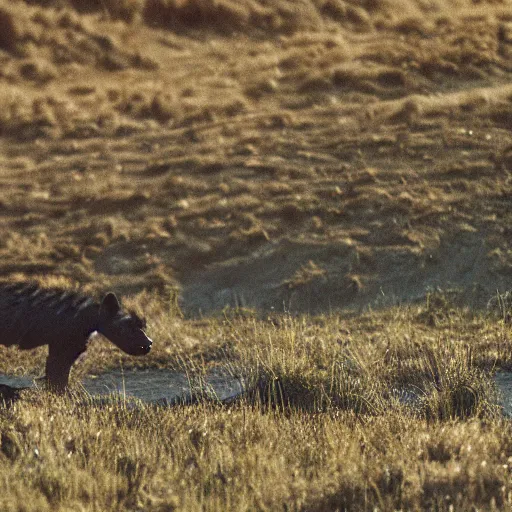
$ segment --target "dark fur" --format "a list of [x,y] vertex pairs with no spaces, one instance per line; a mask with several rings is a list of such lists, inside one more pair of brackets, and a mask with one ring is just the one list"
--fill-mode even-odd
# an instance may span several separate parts
[[49,352],[46,364],[46,381],[51,389],[61,391],[67,386],[71,367],[76,360],[86,349],[89,336],[95,331],[99,332],[128,354],[135,355],[143,355],[149,352],[152,342],[144,332],[145,321],[132,312],[123,311],[114,293],[107,293],[101,303],[81,294],[56,288],[46,289],[30,283],[1,283],[0,288],[0,344],[7,346],[16,345],[23,350],[45,345],[49,345]]

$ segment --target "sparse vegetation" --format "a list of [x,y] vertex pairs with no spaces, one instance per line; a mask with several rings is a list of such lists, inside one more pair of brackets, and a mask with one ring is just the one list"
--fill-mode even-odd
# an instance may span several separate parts
[[[200,375],[213,365],[228,367],[244,376],[248,392],[238,400],[224,405],[206,400],[193,405],[169,408],[113,401],[100,405],[77,392],[71,396],[55,398],[40,391],[26,391],[14,405],[0,408],[1,510],[131,510],[135,507],[154,510],[252,510],[256,509],[337,510],[409,509],[438,510],[503,507],[510,506],[509,464],[512,453],[510,422],[502,417],[490,370],[509,367],[512,341],[509,328],[495,319],[458,310],[447,310],[452,322],[430,326],[416,320],[429,304],[368,314],[362,317],[324,316],[311,318],[282,315],[261,319],[231,315],[196,323],[169,314],[168,301],[142,294],[131,299],[133,307],[146,307],[154,320],[151,334],[161,341],[149,357],[149,365],[166,365],[169,351],[191,375]],[[109,345],[95,343],[84,364],[99,369],[120,356]],[[21,364],[3,356],[3,371],[12,372]],[[189,333],[210,342],[189,347]],[[32,360],[28,355],[22,363],[30,366]]]
[[[37,390],[15,392],[0,388],[8,402],[0,407],[0,511],[97,510],[289,510],[318,512],[336,510],[506,510],[511,508],[512,425],[503,416],[492,373],[512,370],[510,272],[512,268],[511,224],[512,10],[505,1],[227,0],[0,0],[0,272],[4,278],[103,292],[110,288],[125,298],[124,303],[146,317],[155,348],[146,360],[133,360],[96,338],[71,375],[76,384],[89,374],[135,365],[182,370],[199,385],[213,368],[239,375],[248,388],[241,398],[222,404],[197,390],[195,403],[169,408],[123,400],[99,401],[75,389],[73,396],[54,397]],[[44,349],[26,352],[0,347],[0,373],[40,376],[46,356]]]

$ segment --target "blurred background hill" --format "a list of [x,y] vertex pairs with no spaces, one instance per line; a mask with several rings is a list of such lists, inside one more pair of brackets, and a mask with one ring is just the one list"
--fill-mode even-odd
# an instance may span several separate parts
[[512,121],[512,10],[508,2],[486,1],[198,0],[76,0],[0,1],[0,269],[3,279],[54,275],[93,289],[110,287],[122,292],[177,289],[185,312],[208,313],[226,306],[313,312],[344,308],[378,307],[414,300],[439,287],[452,291],[461,301],[481,306],[498,290],[509,290],[512,267],[512,151],[510,129]]

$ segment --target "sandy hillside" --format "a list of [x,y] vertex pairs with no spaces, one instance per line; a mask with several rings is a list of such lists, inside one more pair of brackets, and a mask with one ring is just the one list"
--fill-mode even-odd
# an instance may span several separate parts
[[436,287],[459,290],[459,295],[481,305],[498,289],[511,288],[512,255],[512,9],[506,1],[432,0],[68,0],[0,0],[0,271],[3,279],[56,275],[93,289],[111,288],[126,294],[148,289],[179,288],[185,311],[206,313],[232,305],[317,312],[340,307],[380,306],[417,298]]

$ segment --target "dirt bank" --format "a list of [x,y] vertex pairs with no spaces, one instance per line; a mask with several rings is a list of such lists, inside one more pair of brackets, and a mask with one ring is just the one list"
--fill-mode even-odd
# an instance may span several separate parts
[[91,288],[111,288],[131,294],[146,289],[179,288],[185,311],[207,313],[229,305],[317,312],[344,307],[376,306],[415,299],[433,287],[457,288],[481,304],[498,289],[509,289],[512,266],[511,152],[512,95],[510,58],[512,54],[512,10],[496,2],[380,2],[318,0],[221,2],[200,1],[69,2],[55,1],[0,2],[0,112],[0,273],[3,279],[55,275]]

